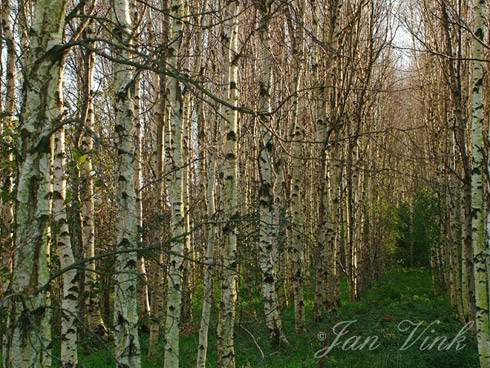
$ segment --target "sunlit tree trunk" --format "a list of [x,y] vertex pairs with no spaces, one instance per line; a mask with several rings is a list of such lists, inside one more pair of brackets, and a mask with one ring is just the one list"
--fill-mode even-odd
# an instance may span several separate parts
[[[223,152],[224,161],[220,175],[223,181],[223,191],[222,195],[223,213],[225,223],[222,229],[223,251],[223,273],[221,287],[221,297],[217,332],[218,368],[235,368],[234,335],[238,279],[237,270],[237,223],[239,219],[238,196],[238,163],[237,159],[238,147],[237,137],[238,121],[238,111],[227,107],[225,111],[225,119],[223,128],[224,136]],[[223,34],[224,45],[230,45],[224,48],[228,50],[225,67],[226,79],[226,99],[231,105],[236,106],[238,101],[238,90],[237,86],[238,80],[238,0],[228,0],[224,10],[224,16],[225,22]]]
[[[164,203],[165,195],[165,181],[163,175],[165,149],[164,148],[165,120],[166,116],[165,89],[166,81],[163,75],[153,73],[153,80],[154,86],[158,86],[158,92],[154,109],[153,136],[153,145],[152,160],[154,175],[152,179],[156,181],[153,198],[156,200],[156,208],[154,217],[155,221],[154,229],[151,238],[153,242],[163,248],[163,215],[165,207]],[[152,282],[150,315],[149,330],[150,328],[148,355],[150,359],[154,359],[157,353],[161,326],[163,318],[164,276],[164,258],[162,249],[158,249],[157,264],[153,269],[154,273]]]
[[275,203],[274,212],[275,226],[277,226],[276,238],[275,240],[276,244],[275,249],[277,254],[273,254],[273,263],[276,267],[276,271],[277,279],[276,286],[278,297],[279,307],[284,306],[287,302],[286,287],[287,261],[287,253],[286,249],[287,241],[287,235],[286,210],[285,201],[287,200],[286,187],[283,164],[280,156],[275,159],[276,175],[274,186]]
[[[276,273],[273,256],[276,251],[277,244],[275,240],[277,231],[274,219],[274,189],[272,160],[274,143],[270,123],[272,119],[267,115],[263,120],[263,127],[260,139],[260,150],[259,165],[260,177],[259,200],[259,261],[262,277],[262,294],[266,324],[271,338],[274,344],[288,344],[283,331],[279,307],[276,284]],[[269,27],[271,6],[272,0],[263,0],[256,5],[261,15],[259,33],[259,50],[258,54],[259,64],[258,78],[260,87],[258,107],[261,112],[270,112],[271,106],[270,93],[272,78],[272,59]]]
[[[315,87],[313,95],[313,102],[315,106],[314,120],[318,153],[314,153],[316,165],[313,167],[320,179],[316,181],[315,189],[319,197],[318,202],[318,217],[317,234],[315,238],[316,246],[314,258],[315,272],[315,291],[313,313],[313,320],[317,322],[321,320],[325,307],[325,300],[328,286],[326,278],[328,266],[326,256],[328,246],[326,242],[327,238],[326,230],[327,224],[327,209],[330,205],[327,200],[328,190],[328,175],[326,159],[326,110],[327,102],[325,94],[324,75],[324,64],[317,46],[314,48],[312,72],[315,83]],[[323,26],[320,21],[316,9],[312,9],[313,22],[316,32],[321,39],[325,41],[323,36],[327,32],[322,32]],[[314,4],[312,1],[312,8]]]
[[[462,63],[457,59],[462,57],[462,36],[460,26],[457,32],[452,32],[452,25],[450,21],[449,11],[457,11],[461,17],[461,6],[464,2],[458,1],[458,8],[447,9],[450,3],[444,2],[440,2],[441,17],[440,17],[443,36],[445,53],[450,56],[445,61],[447,85],[450,90],[450,95],[448,99],[452,106],[454,123],[451,127],[454,132],[454,140],[461,156],[463,189],[463,201],[461,201],[462,223],[462,232],[461,243],[463,256],[461,261],[462,275],[462,296],[463,300],[462,307],[462,314],[468,319],[474,319],[475,315],[474,294],[474,277],[473,272],[465,272],[473,268],[472,246],[471,213],[471,164],[466,141],[466,131],[467,119],[463,99],[465,95],[461,79],[462,73],[461,67]],[[453,51],[454,47],[454,37],[458,43],[455,52]],[[453,59],[453,55],[458,56]]]
[[[462,276],[461,270],[462,260],[459,251],[459,244],[457,236],[457,225],[460,207],[457,206],[457,199],[461,198],[457,190],[458,189],[456,185],[452,184],[450,187],[451,194],[450,199],[450,224],[452,240],[450,244],[451,248],[451,264],[454,286],[453,296],[456,308],[462,322],[465,322],[465,317],[463,309],[463,297],[461,284]],[[456,153],[454,150],[455,146],[452,140],[450,144],[452,148],[450,158],[455,172],[456,170]]]
[[25,93],[21,116],[20,137],[21,156],[19,166],[19,176],[17,188],[17,203],[14,259],[11,289],[14,296],[9,304],[9,319],[3,359],[5,368],[33,367],[47,367],[51,365],[50,351],[51,337],[49,292],[44,287],[49,279],[50,233],[49,220],[51,215],[52,201],[51,163],[53,144],[52,132],[58,130],[61,118],[59,107],[62,92],[61,88],[63,53],[57,49],[62,42],[67,1],[61,0],[44,0],[36,3],[33,16],[30,37],[31,50],[24,66]]
[[[208,124],[209,116],[205,114],[203,105],[198,104],[196,114],[199,126],[198,141],[202,161],[201,172],[201,181],[202,191],[205,203],[204,207],[206,212],[204,216],[206,220],[205,229],[205,235],[206,249],[204,257],[204,282],[202,308],[199,332],[199,338],[196,365],[197,368],[205,368],[207,363],[208,341],[208,337],[213,300],[213,272],[215,268],[215,259],[214,255],[216,242],[217,216],[215,202],[216,164],[216,154],[213,149],[208,150],[207,145],[214,143],[215,132],[217,123],[212,124]],[[195,48],[198,55],[194,69],[196,75],[202,73],[204,47],[203,40],[203,35],[201,31],[197,36],[196,44]],[[203,4],[202,12],[207,11],[207,0]]]
[[488,243],[485,239],[484,203],[483,199],[484,191],[483,185],[484,171],[488,165],[484,158],[483,127],[484,123],[483,104],[483,64],[481,60],[483,56],[483,47],[481,42],[484,38],[484,16],[485,0],[473,0],[474,34],[472,49],[473,64],[472,83],[472,165],[472,240],[474,256],[473,261],[475,280],[476,322],[477,341],[481,367],[490,367],[489,307],[489,283],[487,269],[489,254]]
[[[55,241],[60,262],[61,269],[67,268],[75,263],[68,224],[65,204],[66,198],[66,162],[65,139],[65,129],[61,128],[55,135],[54,167],[53,206],[54,233]],[[77,329],[76,322],[78,315],[78,301],[79,287],[76,269],[71,269],[63,273],[62,297],[61,312],[61,364],[66,368],[71,368],[76,367],[78,363],[77,348]],[[62,117],[62,99],[59,100],[59,113]],[[60,83],[59,90],[62,91],[61,78]]]
[[208,345],[208,335],[212,304],[213,283],[214,251],[216,240],[216,226],[213,222],[216,214],[215,203],[215,181],[216,163],[213,155],[210,156],[206,176],[203,180],[207,178],[207,182],[205,186],[206,190],[207,206],[208,230],[205,260],[203,305],[199,333],[199,341],[196,368],[205,368],[206,364]]
[[[289,251],[291,263],[291,278],[293,299],[295,318],[295,329],[297,333],[304,333],[305,329],[305,311],[303,291],[304,273],[303,267],[304,261],[303,227],[304,223],[301,193],[302,172],[303,166],[302,141],[304,137],[303,116],[303,107],[296,95],[296,100],[293,115],[294,120],[290,135],[292,156],[291,159],[291,180],[290,201],[291,233],[289,236]],[[304,19],[304,10],[301,3],[297,19],[292,19],[290,14],[288,14],[289,20],[288,25],[291,36],[292,48],[292,56],[294,64],[294,72],[298,74],[293,83],[294,92],[300,89],[304,73],[303,69],[304,59],[303,29],[300,24]]]
[[304,254],[303,245],[303,212],[301,194],[300,190],[302,174],[302,154],[301,141],[303,138],[303,132],[301,126],[301,118],[297,116],[291,139],[293,141],[292,146],[293,157],[292,166],[291,201],[291,215],[294,227],[293,232],[290,236],[290,241],[293,245],[290,247],[291,257],[291,264],[293,299],[295,314],[295,329],[297,333],[303,333],[305,326],[305,312],[303,290],[303,278],[304,274],[303,265]]
[[[135,78],[133,87],[134,111],[136,122],[135,145],[135,181],[136,201],[135,216],[137,220],[138,230],[138,244],[143,244],[143,207],[142,196],[143,174],[143,142],[142,119],[141,96],[141,77],[139,73]],[[150,305],[148,283],[145,258],[141,253],[138,256],[138,304],[140,320],[145,326],[148,323],[147,319],[150,315]],[[139,11],[136,0],[131,3],[132,19],[133,24],[139,24]],[[141,34],[141,29],[136,29],[137,34]],[[139,43],[140,39],[135,39],[134,42]]]
[[[143,172],[142,167],[142,159],[143,161],[142,150],[143,147],[142,142],[142,131],[141,122],[138,120],[136,131],[136,161],[137,159],[135,181],[136,195],[136,215],[138,226],[138,243],[143,245],[143,219],[142,186],[142,176]],[[146,326],[147,321],[146,320],[150,315],[150,306],[148,282],[148,276],[147,274],[145,257],[141,254],[138,258],[139,289],[138,296],[138,303],[140,319]],[[140,92],[136,91],[137,96]]]
[[[128,367],[137,368],[141,366],[138,327],[137,294],[137,281],[138,277],[137,252],[128,250],[137,248],[138,240],[138,223],[135,213],[137,203],[135,189],[135,155],[136,151],[135,142],[136,118],[134,114],[134,98],[133,94],[134,72],[131,67],[115,62],[114,69],[114,80],[115,100],[114,104],[117,153],[118,177],[116,191],[117,220],[116,225],[116,250],[120,251],[115,258],[114,334],[115,344],[115,355],[118,367]],[[114,53],[117,59],[130,59],[128,48],[132,48],[132,26],[129,0],[114,0],[114,32],[115,38]]]
[[[154,189],[154,197],[157,203],[154,217],[156,220],[155,228],[152,236],[153,241],[160,246],[158,252],[156,269],[152,284],[151,297],[151,309],[149,342],[148,355],[150,359],[154,358],[158,351],[158,346],[164,319],[164,294],[165,288],[166,260],[168,256],[163,254],[164,228],[168,228],[164,221],[164,213],[168,212],[166,197],[166,181],[163,175],[165,158],[165,132],[168,125],[169,117],[166,92],[167,78],[163,73],[152,73],[153,79],[153,85],[158,89],[155,98],[153,132],[153,144],[152,161],[154,174],[153,178],[156,182]],[[162,44],[165,44],[168,39],[168,22],[165,18],[163,21],[163,37]],[[150,35],[150,42],[155,43],[154,37],[152,28]],[[161,57],[161,65],[165,66],[165,53]],[[162,2],[163,7],[167,7],[167,1]],[[154,49],[158,46],[153,45]]]
[[182,303],[181,322],[182,325],[187,324],[192,321],[192,307],[191,303],[194,287],[192,282],[192,278],[194,267],[194,263],[192,260],[192,247],[191,220],[190,206],[191,204],[190,194],[191,190],[191,168],[190,139],[190,124],[192,112],[190,94],[186,94],[184,101],[183,137],[183,162],[185,166],[183,169],[183,184],[184,218],[184,265],[182,285],[183,289]]
[[[92,160],[93,152],[93,132],[95,120],[94,101],[95,96],[94,81],[94,69],[95,55],[93,51],[88,49],[84,51],[83,62],[82,86],[81,91],[84,100],[81,118],[83,122],[83,130],[81,141],[80,152],[84,158],[80,164],[80,193],[82,228],[82,233],[84,258],[93,258],[95,255],[95,227],[94,184],[93,179],[94,173]],[[101,315],[99,287],[98,286],[95,260],[87,261],[84,279],[85,283],[86,303],[87,316],[88,324],[91,330],[101,335],[105,335],[107,331]],[[93,38],[93,27],[89,25],[86,30],[86,38]],[[94,44],[89,42],[89,46],[94,46]]]
[[[167,184],[171,215],[171,232],[172,240],[169,264],[165,330],[165,345],[164,368],[179,368],[179,329],[181,320],[184,256],[185,229],[184,224],[184,186],[183,175],[185,175],[183,153],[183,123],[184,93],[182,84],[174,78],[170,78],[167,83],[167,94],[169,99],[170,117],[170,130],[168,138],[168,153],[165,157],[169,173]],[[179,54],[183,36],[183,18],[185,5],[182,0],[172,0],[172,20],[171,33],[169,38],[168,59],[168,66],[173,69],[178,69]]]

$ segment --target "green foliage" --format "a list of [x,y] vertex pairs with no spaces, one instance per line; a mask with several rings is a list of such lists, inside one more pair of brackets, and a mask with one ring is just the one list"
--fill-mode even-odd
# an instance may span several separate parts
[[82,164],[86,162],[88,158],[89,157],[85,154],[81,154],[79,150],[75,148],[72,150],[72,154],[71,161],[70,160],[68,164],[70,168],[76,168],[81,171],[82,165]]
[[[307,293],[307,332],[303,335],[294,334],[294,315],[292,307],[285,309],[283,313],[284,326],[291,346],[285,348],[278,348],[271,346],[261,313],[256,318],[249,308],[255,308],[254,303],[243,303],[238,307],[237,322],[246,329],[236,326],[235,350],[237,359],[237,368],[317,368],[321,366],[313,355],[326,344],[318,339],[319,333],[326,332],[328,341],[332,341],[331,329],[338,321],[355,320],[359,321],[350,327],[348,337],[355,335],[363,337],[375,335],[379,336],[380,347],[372,351],[365,349],[361,351],[343,351],[337,348],[333,349],[322,367],[352,368],[478,368],[478,357],[476,348],[470,339],[462,350],[439,351],[435,349],[422,351],[416,345],[405,351],[398,350],[408,335],[398,330],[398,324],[403,320],[424,321],[423,328],[431,321],[438,320],[442,322],[434,328],[437,335],[455,336],[462,327],[454,310],[444,296],[434,297],[430,272],[423,268],[399,269],[392,271],[383,278],[357,302],[348,302],[346,284],[343,279],[341,294],[343,303],[337,315],[326,315],[321,323],[313,323],[311,318],[312,312],[311,293]],[[197,309],[193,327],[185,326],[181,335],[181,368],[195,367],[196,352],[198,339],[197,332],[200,314]],[[99,367],[115,367],[106,351],[101,351],[89,353],[90,345],[81,355],[82,366]],[[216,367],[216,338],[215,334],[217,311],[213,308],[209,340],[208,367]],[[143,368],[162,367],[163,345],[160,346],[160,354],[155,361],[146,360],[147,342],[147,335],[142,336]],[[263,359],[256,345],[257,343],[264,354]],[[246,330],[253,334],[253,339]],[[198,302],[194,307],[199,308]]]
[[440,206],[440,202],[434,193],[424,187],[415,191],[409,201],[399,203],[398,206],[387,204],[383,204],[382,209],[382,216],[384,223],[384,229],[387,235],[385,235],[384,244],[389,250],[394,250],[392,253],[396,262],[405,266],[415,267],[428,266],[430,259],[430,251],[433,245],[440,241],[440,219],[444,217],[444,207]]
[[399,214],[396,207],[392,205],[386,201],[380,201],[372,205],[375,206],[375,210],[380,214],[380,222],[379,226],[380,232],[380,239],[377,240],[382,244],[385,249],[386,254],[391,258],[394,257],[397,249],[397,245],[401,234],[398,230],[400,225],[400,221]]

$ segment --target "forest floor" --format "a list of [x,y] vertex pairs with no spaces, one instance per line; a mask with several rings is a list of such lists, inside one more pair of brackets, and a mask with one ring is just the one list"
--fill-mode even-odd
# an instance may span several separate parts
[[[434,297],[430,272],[425,269],[397,269],[384,276],[357,302],[348,302],[344,284],[342,288],[342,305],[336,316],[326,316],[321,323],[312,323],[312,295],[306,295],[307,319],[306,333],[302,336],[294,333],[294,317],[292,308],[286,309],[283,314],[284,326],[291,346],[284,348],[273,348],[269,342],[265,326],[260,315],[256,317],[246,312],[260,306],[260,297],[241,303],[238,307],[238,316],[241,324],[236,326],[236,338],[235,345],[237,368],[307,368],[311,367],[360,368],[478,368],[478,361],[476,348],[468,333],[460,333],[460,337],[453,340],[463,328],[454,310],[444,296]],[[187,329],[181,338],[181,368],[195,367],[196,350],[198,338],[196,331],[200,319],[195,317],[195,327]],[[314,355],[334,343],[336,336],[332,331],[332,326],[343,321],[354,321],[345,330],[346,334],[337,339],[339,344],[332,348],[326,359],[320,360]],[[102,352],[81,356],[81,361],[91,367],[108,367],[109,356]],[[215,335],[210,331],[208,367],[216,367]],[[440,339],[430,348],[434,338],[447,336],[449,342],[453,342],[449,349],[438,350]],[[162,367],[162,359],[150,362],[143,359],[143,368]],[[363,349],[351,350],[353,341],[357,341],[357,348],[371,336]],[[142,347],[146,351],[147,336],[143,336]],[[405,342],[405,347],[414,342],[407,350],[401,350]],[[347,325],[339,325],[338,332]],[[376,344],[370,344],[376,339]],[[195,316],[201,315],[196,311]]]

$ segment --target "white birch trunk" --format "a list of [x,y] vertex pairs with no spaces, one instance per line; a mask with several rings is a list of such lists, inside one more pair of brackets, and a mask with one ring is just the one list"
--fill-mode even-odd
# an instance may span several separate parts
[[[164,368],[179,368],[179,338],[182,302],[184,240],[184,218],[183,177],[184,173],[183,164],[183,106],[184,102],[182,86],[175,78],[170,78],[167,83],[167,91],[170,107],[170,133],[168,139],[168,153],[165,158],[169,172],[167,184],[171,214],[171,234],[172,238],[171,251],[169,262],[165,332]],[[168,64],[170,68],[177,70],[183,30],[182,18],[184,10],[184,4],[182,0],[172,0],[172,22],[168,53]]]
[[216,226],[213,222],[215,214],[215,179],[216,165],[214,155],[210,156],[208,168],[208,181],[206,185],[207,193],[207,198],[208,220],[210,222],[208,226],[209,230],[208,234],[205,261],[204,282],[204,288],[203,303],[199,334],[199,341],[196,368],[206,368],[208,344],[208,335],[212,304],[213,282],[214,252],[216,237]]
[[[156,211],[156,217],[158,222],[152,238],[153,242],[160,245],[158,252],[158,261],[156,273],[152,283],[151,300],[150,333],[149,340],[148,357],[151,359],[156,356],[163,323],[164,293],[165,285],[164,274],[166,274],[162,245],[164,237],[164,230],[163,215],[166,211],[167,207],[165,199],[165,181],[163,177],[165,150],[164,144],[165,138],[165,128],[168,121],[168,107],[166,101],[166,78],[164,74],[156,73],[152,73],[153,84],[156,89],[155,103],[154,110],[153,143],[152,161],[154,169],[154,180],[158,181],[154,191],[154,197],[157,202]],[[163,42],[168,39],[168,32],[167,22],[164,22],[163,26],[165,30]],[[150,36],[150,43],[156,46],[153,33],[151,31]],[[163,56],[162,64],[165,64]]]
[[489,309],[489,284],[487,268],[489,255],[488,243],[485,239],[484,198],[484,189],[483,185],[484,171],[488,164],[484,160],[484,150],[483,127],[484,123],[483,104],[483,62],[479,60],[483,59],[483,47],[480,41],[484,39],[484,14],[485,0],[473,0],[473,6],[474,36],[472,48],[473,65],[472,84],[472,158],[473,162],[472,173],[472,229],[473,267],[475,278],[476,326],[478,351],[482,368],[490,366]]
[[[237,159],[238,147],[237,137],[238,121],[238,111],[226,107],[225,115],[224,130],[225,140],[223,146],[224,163],[220,174],[223,180],[223,213],[225,224],[222,229],[222,236],[224,249],[223,262],[223,275],[221,289],[221,296],[219,316],[217,331],[218,368],[235,368],[234,337],[234,327],[236,311],[237,289],[238,279],[237,270],[237,222],[239,218],[238,207],[238,163]],[[224,10],[224,43],[229,45],[225,71],[227,75],[227,100],[231,105],[236,106],[238,99],[238,91],[237,87],[238,77],[238,0],[228,0]]]
[[[208,345],[208,336],[213,299],[213,274],[215,263],[214,255],[216,240],[216,218],[215,193],[216,171],[216,156],[213,150],[206,151],[206,145],[213,140],[215,127],[208,126],[206,116],[202,105],[198,105],[196,114],[199,126],[199,142],[203,163],[201,167],[201,171],[202,190],[206,203],[205,208],[207,212],[205,217],[207,221],[205,229],[206,239],[206,249],[204,269],[204,285],[202,311],[200,324],[198,349],[196,363],[197,368],[206,368]],[[196,48],[197,58],[193,73],[197,75],[201,72],[203,61],[203,31],[198,35],[195,48]],[[202,8],[203,13],[207,10],[207,1],[204,1]],[[205,24],[201,19],[201,25]]]
[[[136,149],[134,140],[136,125],[132,92],[132,86],[135,77],[132,68],[117,62],[114,66],[115,114],[115,131],[117,135],[118,161],[118,176],[116,194],[117,219],[116,226],[116,250],[121,252],[116,255],[115,268],[114,323],[115,353],[118,367],[126,367],[137,368],[141,366],[138,330],[137,294],[138,265],[137,267],[137,252],[127,252],[127,250],[137,248],[138,238],[138,224],[135,216],[136,210],[135,175],[135,153]],[[117,58],[126,59],[131,56],[126,49],[132,46],[132,27],[130,11],[130,5],[128,0],[114,0],[114,16],[115,24],[114,31],[116,44],[113,50]]]
[[51,170],[53,142],[52,134],[60,120],[58,103],[61,99],[60,83],[63,54],[56,49],[62,42],[67,1],[61,0],[44,0],[36,3],[33,16],[30,43],[31,50],[24,66],[25,86],[25,98],[22,111],[20,133],[21,160],[19,166],[19,176],[17,188],[17,198],[16,229],[14,259],[11,288],[12,298],[9,304],[9,319],[3,359],[5,368],[40,367],[49,367],[51,363],[50,353],[51,335],[49,300],[49,293],[45,289],[37,290],[49,281],[50,232],[49,223],[52,207],[52,191]]
[[[59,256],[61,269],[71,266],[75,263],[68,224],[65,204],[66,196],[66,169],[65,132],[63,127],[55,136],[54,178],[53,195],[53,211],[54,229],[57,251]],[[77,276],[77,269],[72,269],[63,273],[61,316],[61,363],[63,367],[68,368],[76,367],[78,363],[77,348],[77,331],[76,320],[78,316],[78,300],[79,288]],[[62,106],[60,106],[60,115],[62,112]],[[60,82],[60,92],[62,87]]]
[[[92,161],[93,141],[93,132],[95,120],[94,106],[93,101],[95,97],[94,82],[94,64],[95,53],[87,49],[83,62],[83,93],[86,100],[82,117],[84,124],[84,131],[81,138],[81,152],[86,158],[81,164],[80,176],[81,180],[80,196],[82,225],[82,233],[84,258],[93,258],[95,255],[95,225],[94,218],[95,214],[94,195],[94,187],[93,178],[94,174]],[[93,260],[88,262],[86,266],[84,292],[88,294],[84,300],[86,304],[88,324],[91,330],[101,335],[105,335],[107,331],[101,315],[96,268],[96,262]],[[86,30],[87,38],[93,37],[93,28],[89,25]],[[94,43],[88,44],[93,47]]]
[[[290,214],[292,224],[290,228],[291,233],[289,237],[289,254],[291,262],[291,278],[293,299],[295,318],[295,332],[300,333],[305,333],[305,311],[303,291],[303,277],[304,273],[303,266],[304,257],[303,228],[304,223],[301,193],[301,184],[303,164],[302,143],[304,132],[302,125],[303,106],[301,106],[298,97],[296,97],[293,127],[290,134],[292,155],[291,160],[291,173]],[[297,76],[294,81],[293,85],[294,91],[298,91],[302,83],[303,71],[303,53],[304,49],[303,40],[303,31],[302,27],[299,23],[304,20],[304,9],[301,7],[295,27],[290,27],[292,47],[292,57],[294,61],[294,65]]]
[[[135,157],[136,162],[135,167],[135,179],[136,201],[136,209],[135,216],[137,221],[138,233],[138,244],[142,246],[143,240],[143,208],[142,195],[143,173],[143,141],[140,102],[141,94],[140,78],[138,76],[135,81],[134,92],[134,107],[136,123],[135,148],[136,146]],[[147,319],[150,315],[150,305],[148,283],[145,258],[143,255],[138,255],[138,273],[139,277],[138,298],[138,303],[140,319],[144,324],[148,323]],[[135,17],[135,21],[137,21],[137,17]]]
[[[258,241],[259,251],[259,261],[262,277],[262,294],[266,324],[273,344],[280,345],[287,345],[288,343],[283,331],[276,285],[277,279],[273,256],[277,252],[276,234],[277,230],[275,226],[274,215],[274,195],[273,190],[274,186],[272,165],[273,149],[273,138],[270,124],[272,118],[263,116],[263,127],[260,139],[260,148],[259,167],[260,177],[259,200],[259,237]],[[272,58],[269,27],[271,0],[262,0],[256,4],[261,14],[259,33],[259,50],[258,54],[259,66],[259,82],[260,86],[258,108],[260,112],[269,113],[271,109],[270,91],[272,80]]]
[[[133,93],[134,103],[134,112],[136,121],[135,148],[135,179],[136,201],[136,211],[135,216],[137,220],[138,230],[138,242],[139,246],[143,246],[143,208],[142,195],[143,173],[143,141],[141,99],[141,77],[139,73],[135,77]],[[141,253],[138,257],[138,304],[140,319],[141,323],[146,326],[150,315],[150,305],[148,283],[148,275],[147,275],[145,258]],[[136,0],[131,1],[132,24],[139,24],[140,16]],[[140,26],[134,31],[139,35],[142,31]],[[138,44],[142,41],[137,37],[133,42]]]

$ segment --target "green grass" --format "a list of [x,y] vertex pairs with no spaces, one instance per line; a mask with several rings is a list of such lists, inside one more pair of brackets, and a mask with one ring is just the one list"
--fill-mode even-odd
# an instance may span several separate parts
[[[311,323],[312,295],[306,292],[307,322],[307,332],[303,335],[294,334],[294,317],[292,308],[287,308],[282,315],[290,346],[278,349],[270,345],[260,310],[254,315],[249,312],[260,304],[260,298],[239,304],[237,317],[242,325],[251,332],[264,354],[264,359],[249,334],[237,325],[235,346],[237,367],[288,368],[319,367],[318,359],[314,356],[317,351],[333,340],[332,328],[338,321],[358,320],[349,327],[349,333],[341,339],[341,343],[352,336],[378,336],[379,347],[372,352],[366,348],[360,351],[344,351],[338,347],[333,349],[324,363],[323,367],[350,368],[477,368],[478,362],[475,343],[466,334],[466,347],[457,352],[454,348],[447,351],[438,351],[436,347],[429,351],[420,351],[418,344],[405,351],[399,350],[409,333],[399,331],[398,325],[401,320],[425,321],[418,331],[422,330],[432,321],[439,320],[440,324],[434,326],[434,333],[427,332],[424,336],[444,335],[453,338],[462,327],[454,310],[443,296],[435,297],[432,292],[430,273],[424,269],[399,269],[389,273],[367,292],[359,302],[346,302],[345,284],[342,293],[343,303],[337,315],[326,315],[322,323]],[[195,367],[196,350],[198,337],[192,332],[181,336],[181,368]],[[103,351],[80,356],[81,362],[93,368],[112,366],[108,354]],[[216,367],[215,341],[215,333],[216,317],[214,317],[209,339],[208,367]],[[162,367],[163,353],[157,361],[149,362],[143,358],[143,368]],[[142,348],[145,353],[147,346],[147,336],[142,336]],[[325,331],[327,338],[326,342],[321,342],[317,336]],[[195,325],[198,325],[200,313],[196,304]],[[240,295],[244,301],[245,295]]]

